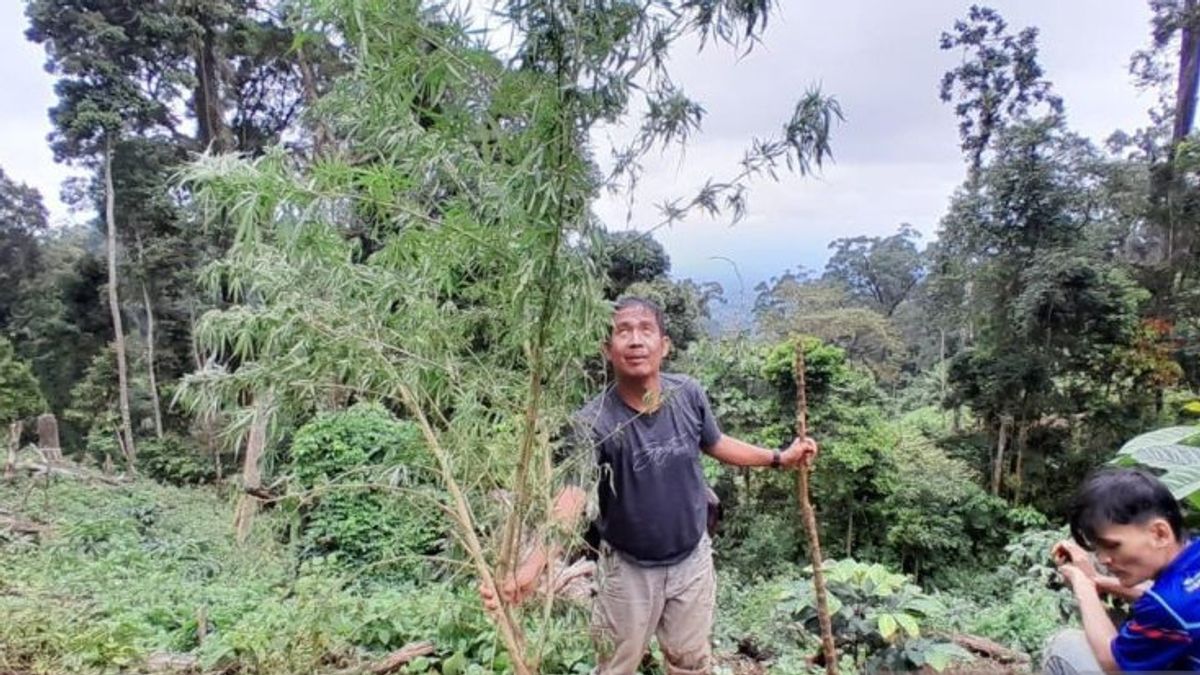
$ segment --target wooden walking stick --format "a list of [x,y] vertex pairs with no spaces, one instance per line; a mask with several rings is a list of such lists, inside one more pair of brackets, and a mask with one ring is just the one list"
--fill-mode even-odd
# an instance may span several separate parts
[[[813,577],[826,673],[830,675],[838,675],[837,653],[833,638],[831,616],[828,608],[827,593],[823,570],[823,561],[815,512],[810,499],[809,479],[810,463],[806,462],[797,467],[797,495],[809,544],[810,557],[813,568]],[[799,439],[807,438],[807,411],[804,351],[802,340],[798,338],[794,342],[795,352],[793,373],[797,391],[796,406],[796,434]]]

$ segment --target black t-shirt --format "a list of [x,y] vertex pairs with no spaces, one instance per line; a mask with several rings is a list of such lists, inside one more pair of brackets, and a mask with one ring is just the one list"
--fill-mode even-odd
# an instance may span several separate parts
[[722,436],[702,386],[686,376],[665,373],[661,376],[662,404],[654,413],[639,413],[625,404],[612,386],[585,406],[575,415],[575,426],[584,440],[590,438],[599,472],[598,485],[599,516],[597,524],[601,538],[625,557],[642,566],[674,565],[694,551],[705,530],[707,519],[706,485],[700,461],[700,451],[714,445]]

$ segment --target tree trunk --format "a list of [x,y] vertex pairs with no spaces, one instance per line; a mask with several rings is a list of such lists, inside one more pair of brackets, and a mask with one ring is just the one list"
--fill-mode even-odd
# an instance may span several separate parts
[[[311,110],[319,98],[316,73],[307,57],[305,48],[301,46],[297,50],[297,61],[301,76],[303,99],[307,107]],[[314,154],[319,157],[327,155],[332,147],[333,136],[323,118],[314,115],[314,126],[313,130],[314,144]]]
[[845,548],[845,558],[852,558],[853,548],[854,526],[854,510],[852,507],[848,512],[848,517]]
[[1016,485],[1013,497],[1013,502],[1019,506],[1024,483],[1023,476],[1023,461],[1027,443],[1027,439],[1030,423],[1021,420],[1017,425],[1017,430],[1015,460],[1014,475],[1016,479]]
[[[200,432],[204,439],[206,448],[213,459],[216,480],[219,484],[223,479],[223,469],[220,454],[220,447],[216,442],[217,430],[213,413],[206,408],[199,416],[197,421],[200,427]],[[203,369],[204,363],[196,337],[196,323],[193,306],[189,305],[189,332],[191,349],[196,371]]]
[[147,324],[147,350],[149,385],[154,419],[156,438],[162,441],[163,435],[163,429],[161,405],[156,379],[155,358],[155,330],[154,315],[151,301],[147,286],[143,280],[141,287],[145,308]]
[[10,483],[15,477],[15,468],[17,456],[23,424],[21,420],[17,420],[10,423],[9,428],[9,439],[7,451],[7,456],[4,473],[5,480]]
[[998,496],[1001,488],[1004,465],[1004,455],[1008,441],[1009,427],[1012,419],[1007,416],[1002,416],[1000,422],[995,458],[993,464],[993,472],[991,484],[991,493]]
[[56,417],[50,413],[45,413],[37,418],[38,446],[48,459],[58,461],[63,460]]
[[1184,19],[1181,26],[1179,62],[1175,111],[1171,151],[1172,158],[1175,146],[1190,134],[1195,118],[1198,80],[1200,76],[1200,45],[1193,16],[1196,10],[1196,0],[1185,0],[1181,15]]
[[197,132],[199,144],[206,150],[215,153],[227,152],[232,148],[233,140],[224,119],[220,90],[220,77],[218,71],[218,60],[216,50],[216,32],[209,17],[196,17],[203,28],[203,33],[195,48],[195,72],[196,84],[193,93],[193,111],[197,120]]
[[234,527],[238,544],[244,543],[252,525],[254,517],[258,510],[259,499],[250,492],[262,487],[260,462],[265,448],[270,402],[269,394],[256,399],[254,415],[247,440],[242,476],[243,490],[236,510]]
[[128,470],[132,474],[136,474],[136,449],[133,436],[129,400],[129,392],[124,335],[119,303],[116,255],[116,245],[115,200],[112,175],[113,148],[111,139],[106,140],[104,164],[105,196],[105,211],[107,239],[108,295],[114,331],[114,346],[117,361],[120,409],[122,421],[123,449]]

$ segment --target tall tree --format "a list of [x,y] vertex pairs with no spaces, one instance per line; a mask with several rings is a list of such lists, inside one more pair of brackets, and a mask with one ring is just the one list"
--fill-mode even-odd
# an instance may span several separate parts
[[[96,170],[92,189],[76,193],[80,201],[90,200],[102,217],[103,231],[114,230],[109,251],[115,255],[110,290],[138,300],[141,311],[113,317],[113,325],[128,323],[145,337],[150,388],[157,390],[158,375],[175,378],[192,369],[190,327],[197,296],[195,275],[203,262],[219,254],[228,242],[188,225],[178,205],[187,198],[173,188],[174,174],[189,155],[197,151],[260,153],[291,127],[294,147],[303,149],[307,136],[295,126],[304,102],[323,92],[339,60],[335,49],[318,34],[309,35],[302,47],[308,63],[302,72],[292,51],[296,40],[293,5],[242,0],[172,0],[150,4],[120,0],[33,0],[27,6],[30,40],[46,45],[49,71],[57,75],[58,104],[50,111],[56,129],[51,138],[58,160],[79,162]],[[161,430],[163,414],[155,405],[155,430]],[[113,339],[125,343],[123,324]],[[116,349],[116,358],[125,359],[125,349]],[[90,355],[81,355],[82,369]]]
[[806,272],[789,272],[758,285],[755,312],[760,330],[771,339],[785,341],[797,334],[810,335],[844,349],[850,360],[866,366],[882,381],[895,383],[902,347],[896,327],[880,311],[853,301],[842,282],[813,278]]
[[1139,276],[1155,295],[1150,311],[1163,320],[1187,319],[1200,314],[1200,307],[1195,306],[1192,289],[1200,276],[1194,253],[1200,239],[1195,224],[1200,213],[1200,191],[1196,187],[1197,165],[1193,133],[1200,70],[1200,9],[1193,0],[1152,0],[1149,5],[1153,14],[1150,46],[1133,54],[1130,69],[1142,87],[1158,92],[1159,103],[1150,113],[1150,124],[1132,135],[1117,132],[1110,141],[1115,150],[1126,152],[1126,163],[1143,171],[1140,210],[1129,219],[1128,236],[1131,257],[1138,265]]
[[934,276],[935,284],[968,289],[948,311],[959,313],[972,328],[972,344],[955,358],[950,367],[951,404],[966,403],[986,421],[994,449],[990,471],[994,491],[1003,490],[1008,474],[1021,472],[1027,432],[1047,415],[1073,416],[1124,402],[1142,400],[1137,387],[1130,387],[1121,360],[1137,335],[1139,307],[1147,296],[1110,252],[1105,228],[1098,225],[1101,184],[1095,177],[1101,159],[1089,143],[1067,132],[1058,118],[1007,126],[996,138],[994,158],[956,194],[942,225]]
[[828,246],[835,251],[827,263],[823,278],[843,284],[854,299],[890,318],[902,302],[906,300],[923,276],[923,259],[915,243],[921,234],[905,223],[896,234],[886,237],[869,237],[863,236],[837,239]]
[[996,10],[972,4],[966,19],[956,20],[952,32],[943,32],[940,41],[941,50],[962,50],[964,59],[959,66],[945,73],[941,81],[940,94],[943,101],[954,102],[956,115],[960,118],[959,131],[972,173],[978,172],[995,134],[1012,120],[1026,118],[1041,103],[1053,114],[1062,113],[1062,101],[1052,90],[1037,59],[1037,29],[1029,26],[1015,35],[1007,32],[1008,25]]
[[47,213],[38,190],[12,180],[0,167],[0,334],[7,333],[23,288],[36,274],[40,268],[38,238],[47,229]]
[[24,420],[45,411],[45,403],[38,384],[27,363],[19,360],[11,343],[0,335],[0,424],[5,425],[8,436],[6,446],[7,450],[4,474],[6,480],[11,480],[14,475],[15,462]]

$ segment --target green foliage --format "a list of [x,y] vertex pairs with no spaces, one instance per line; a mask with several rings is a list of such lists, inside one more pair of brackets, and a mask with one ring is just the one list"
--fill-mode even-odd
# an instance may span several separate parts
[[1015,35],[1006,32],[1007,24],[996,10],[973,4],[966,20],[956,20],[953,33],[943,32],[940,39],[940,49],[945,50],[961,49],[965,54],[960,65],[944,74],[941,83],[940,94],[943,101],[955,103],[955,113],[960,119],[959,129],[964,152],[969,156],[973,169],[978,170],[995,134],[1012,122],[1027,117],[1037,104],[1044,104],[1052,114],[1062,114],[1063,100],[1053,93],[1050,83],[1042,78],[1043,71],[1038,61],[1037,28],[1027,27]]
[[834,271],[828,279],[814,280],[804,273],[787,272],[780,277],[759,285],[755,306],[756,319],[763,332],[772,339],[781,340],[798,334],[814,336],[823,341],[844,348],[854,362],[867,366],[879,380],[892,381],[897,377],[897,358],[903,350],[899,334],[895,325],[876,307],[877,302],[865,307],[861,302],[852,300],[842,277],[851,273]]
[[1016,537],[1005,548],[1005,558],[990,572],[981,574],[979,570],[964,571],[961,583],[956,585],[955,592],[966,596],[967,604],[953,622],[955,629],[984,636],[1037,657],[1049,637],[1074,619],[1076,604],[1073,594],[1063,583],[1049,555],[1052,546],[1068,536],[1066,529],[1032,529]]
[[[921,624],[945,612],[941,604],[902,575],[891,572],[881,565],[861,563],[850,559],[825,562],[825,575],[836,643],[840,649],[852,655],[856,664],[872,672],[881,669],[909,669],[928,665],[938,672],[955,661],[971,659],[969,653],[950,643],[923,638]],[[795,584],[779,596],[781,608],[791,619],[810,633],[818,634],[815,595],[810,579]]]
[[888,549],[898,556],[901,568],[919,577],[941,578],[947,570],[962,566],[974,568],[985,562],[1002,547],[1010,530],[1005,521],[1007,506],[1003,500],[987,494],[979,485],[979,477],[966,462],[948,457],[945,452],[924,438],[901,437],[901,441],[884,455],[886,468],[878,473],[876,488],[882,498],[873,505],[877,520],[884,525]]
[[[1027,526],[1029,519],[1041,514],[1020,512],[1022,520],[1014,520],[1005,501],[985,493],[970,462],[955,457],[936,444],[944,438],[948,421],[933,408],[892,423],[870,376],[848,364],[845,350],[809,339],[805,342],[810,428],[823,447],[812,479],[825,548],[887,562],[926,581],[943,582],[961,570],[994,563],[1009,535]],[[714,409],[726,432],[770,447],[789,441],[794,428],[795,392],[792,370],[794,344],[754,345],[736,340],[702,341],[695,344],[680,364],[705,383]],[[727,469],[717,478],[716,487],[726,509],[721,535],[731,544],[716,548],[722,564],[749,574],[804,560],[806,552],[790,473],[749,472]]]
[[389,572],[412,576],[425,567],[420,557],[436,551],[445,535],[441,512],[442,502],[433,482],[427,451],[414,423],[398,421],[379,404],[358,404],[342,412],[320,414],[296,431],[290,449],[290,492],[299,498],[301,558],[320,558],[379,574]]
[[592,255],[596,258],[596,264],[606,273],[605,296],[614,299],[624,294],[632,284],[667,278],[670,268],[670,260],[661,244],[648,234],[627,231],[621,232],[609,232],[602,230],[596,233],[591,244]]
[[[421,583],[353,583],[332,566],[309,563],[296,574],[296,562],[277,536],[288,526],[282,513],[269,513],[245,547],[233,544],[231,502],[207,489],[163,487],[146,481],[117,488],[55,482],[28,497],[26,486],[0,486],[0,509],[49,524],[53,528],[38,541],[0,537],[0,616],[0,670],[98,674],[141,669],[150,653],[165,651],[191,653],[205,670],[236,668],[265,675],[323,672],[331,664],[374,660],[413,641],[433,640],[437,651],[408,672],[511,673],[473,586],[453,580]],[[546,671],[560,673],[585,672],[591,667],[585,612],[573,608],[558,615],[557,639],[547,649]],[[207,637],[199,644],[197,618],[202,610],[207,624]]]
[[1200,400],[1191,400],[1180,406],[1179,411],[1180,416],[1191,419],[1200,418]]
[[1131,439],[1119,449],[1113,461],[1120,464],[1135,463],[1163,471],[1159,478],[1172,492],[1176,499],[1185,500],[1194,505],[1200,505],[1200,447],[1182,442],[1200,434],[1200,427],[1190,426],[1175,426],[1145,433]]
[[[105,452],[110,449],[108,439],[120,426],[121,422],[118,405],[118,383],[115,351],[113,345],[108,345],[94,356],[83,378],[76,383],[71,392],[71,407],[64,412],[64,419],[86,433],[86,448],[95,460],[103,460]],[[147,415],[146,401],[143,397],[131,398],[131,416],[133,420],[146,419]],[[118,448],[111,456],[115,459],[124,455]],[[137,391],[145,391],[139,386]]]
[[47,229],[47,213],[40,194],[37,190],[13,180],[0,167],[0,335],[10,333],[13,315],[27,285],[36,274],[40,266],[40,250],[37,239]]
[[826,265],[823,279],[838,282],[846,288],[854,302],[862,304],[890,318],[899,305],[906,300],[923,275],[924,261],[915,244],[921,235],[909,225],[901,225],[897,234],[886,237],[853,237],[837,239],[829,245],[834,251]]
[[[138,470],[156,481],[176,485],[193,485],[212,482],[215,478],[215,468],[211,461],[203,457],[198,447],[189,439],[173,434],[166,434],[162,439],[152,438],[141,441],[138,446]],[[112,447],[94,448],[89,435],[89,449],[95,457],[98,450],[118,457],[115,440],[110,433],[104,436],[113,443]]]
[[12,344],[4,337],[0,335],[0,424],[6,425],[41,413],[46,411],[46,404],[37,381],[28,364],[18,358]]
[[[1156,406],[1154,391],[1178,378],[1163,329],[1140,316],[1148,297],[1125,263],[1109,254],[1109,230],[1094,223],[1088,205],[1107,198],[1093,178],[1103,160],[1090,143],[1070,133],[1059,118],[1006,124],[991,141],[994,154],[955,196],[941,230],[928,296],[945,325],[958,326],[966,341],[948,364],[946,406],[968,406],[983,425],[982,453],[972,462],[985,475],[999,464],[999,492],[1050,512],[1061,507],[1061,498],[1073,485],[1074,479],[1110,457],[1110,442],[1144,427]],[[1002,430],[1009,451],[1000,456]]]
[[86,227],[58,228],[38,239],[38,269],[13,290],[18,291],[10,323],[5,330],[16,346],[18,353],[30,362],[32,369],[42,386],[50,410],[60,417],[60,441],[66,450],[73,451],[81,445],[80,438],[87,430],[78,428],[62,415],[71,402],[70,390],[84,375],[96,352],[108,342],[111,331],[111,321],[106,305],[98,301],[105,275],[103,265],[88,251],[97,245],[96,234]]

